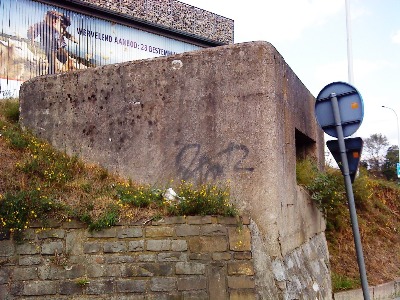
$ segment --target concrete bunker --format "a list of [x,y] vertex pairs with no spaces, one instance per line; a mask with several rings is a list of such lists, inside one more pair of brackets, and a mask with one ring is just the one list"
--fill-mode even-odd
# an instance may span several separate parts
[[[273,46],[263,41],[217,47],[160,58],[129,62],[51,76],[34,78],[23,84],[20,93],[22,124],[69,154],[77,154],[85,160],[98,163],[135,181],[156,184],[166,183],[172,178],[197,182],[230,180],[232,199],[241,212],[251,217],[252,250],[255,272],[254,278],[258,295],[262,299],[292,299],[296,297],[304,299],[331,299],[331,289],[327,248],[324,234],[325,224],[322,216],[304,191],[297,186],[295,172],[296,158],[311,155],[321,164],[323,163],[323,134],[316,124],[313,114],[314,98],[293,72]],[[305,266],[301,262],[314,262]]]

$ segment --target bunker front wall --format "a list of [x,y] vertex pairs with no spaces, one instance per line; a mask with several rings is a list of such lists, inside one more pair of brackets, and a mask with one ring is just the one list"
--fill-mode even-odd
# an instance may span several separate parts
[[218,47],[166,57],[142,60],[49,76],[38,77],[25,82],[20,90],[21,119],[22,125],[32,130],[39,136],[51,142],[55,147],[72,155],[77,155],[87,161],[97,163],[135,181],[163,186],[171,181],[212,182],[230,183],[232,200],[242,212],[249,214],[259,228],[265,250],[271,256],[282,257],[325,229],[321,215],[309,199],[296,184],[296,153],[307,153],[323,164],[323,133],[317,126],[313,113],[314,99],[273,46],[266,42],[253,42]]

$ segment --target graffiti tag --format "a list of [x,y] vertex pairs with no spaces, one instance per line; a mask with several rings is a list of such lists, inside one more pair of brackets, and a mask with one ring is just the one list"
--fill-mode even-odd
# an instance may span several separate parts
[[245,167],[243,164],[249,154],[249,149],[244,145],[231,142],[227,147],[213,156],[201,152],[201,144],[190,144],[186,145],[181,149],[176,157],[176,165],[178,172],[182,179],[186,180],[195,179],[204,182],[208,180],[215,180],[230,171],[235,172],[254,172],[254,167]]

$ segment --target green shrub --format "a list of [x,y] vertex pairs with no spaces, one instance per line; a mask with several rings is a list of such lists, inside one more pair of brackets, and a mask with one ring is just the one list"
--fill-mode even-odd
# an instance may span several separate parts
[[6,140],[14,150],[15,149],[21,150],[27,148],[29,144],[29,136],[21,131],[21,129],[16,125],[3,124],[0,128],[1,135],[5,137]]
[[198,187],[194,188],[193,184],[182,181],[180,185],[177,188],[177,193],[179,197],[178,201],[174,204],[168,206],[170,214],[179,215],[212,215],[233,216],[237,215],[237,211],[229,201],[229,189],[226,187],[221,187],[214,185],[209,185],[205,184]]
[[19,120],[19,114],[20,116],[19,107],[19,101],[14,99],[10,99],[10,100],[3,101],[3,102],[1,106],[2,113],[8,121],[15,123],[17,123]]
[[30,222],[33,220],[39,219],[50,211],[58,209],[58,205],[51,199],[40,193],[40,189],[36,189],[34,190],[25,190],[14,193],[7,193],[3,196],[0,196],[0,219],[2,227],[12,232],[15,231],[20,231],[27,228]]
[[320,172],[313,161],[298,161],[296,167],[297,182],[305,187],[309,192],[313,201],[314,201],[321,212],[323,213],[326,220],[327,230],[340,230],[347,222],[346,214],[347,212],[347,198],[345,190],[343,175],[342,177],[340,170],[327,167],[325,172]]
[[143,208],[148,206],[153,203],[159,203],[162,198],[161,191],[156,189],[151,188],[148,186],[138,186],[132,185],[132,182],[127,184],[120,184],[116,185],[116,189],[118,198],[122,204],[128,204],[132,205],[136,207],[141,207]]

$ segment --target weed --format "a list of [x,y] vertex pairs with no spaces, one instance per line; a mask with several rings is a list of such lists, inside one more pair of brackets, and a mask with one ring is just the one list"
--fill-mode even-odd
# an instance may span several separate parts
[[94,221],[90,222],[89,221],[88,228],[90,231],[96,231],[113,226],[117,223],[118,219],[119,213],[118,207],[115,205],[110,205],[106,210],[98,219],[93,222]]
[[359,286],[360,283],[359,280],[357,280],[350,278],[346,276],[341,275],[334,273],[332,273],[331,276],[332,283],[332,287],[334,291],[339,291],[344,290],[353,289]]
[[77,280],[75,281],[78,286],[83,287],[87,286],[90,282],[88,278],[86,277],[82,278],[75,279]]
[[54,254],[54,257],[50,259],[53,263],[54,264],[58,266],[66,266],[68,262],[68,257],[62,253],[60,255],[56,250]]

